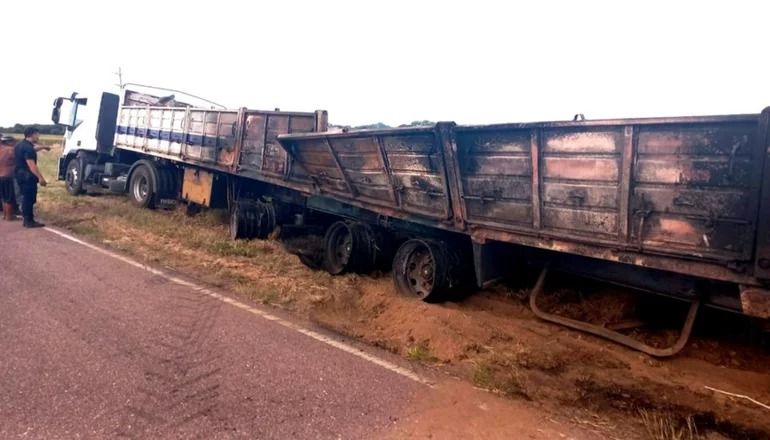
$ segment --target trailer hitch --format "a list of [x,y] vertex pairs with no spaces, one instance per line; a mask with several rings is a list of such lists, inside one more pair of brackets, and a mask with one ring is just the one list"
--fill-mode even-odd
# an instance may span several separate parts
[[681,351],[689,340],[697,313],[701,302],[699,298],[693,300],[678,339],[674,344],[666,348],[660,348],[649,345],[618,332],[605,327],[556,315],[551,313],[545,312],[537,307],[537,298],[542,292],[548,270],[546,266],[541,272],[535,285],[530,294],[529,301],[531,310],[538,318],[595,335],[612,341],[655,357],[670,357]]

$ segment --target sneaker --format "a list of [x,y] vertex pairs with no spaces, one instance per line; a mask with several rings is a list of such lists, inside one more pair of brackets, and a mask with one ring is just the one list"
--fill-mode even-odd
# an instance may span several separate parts
[[23,226],[23,227],[28,228],[40,228],[45,226],[46,225],[33,220],[31,221],[24,221]]

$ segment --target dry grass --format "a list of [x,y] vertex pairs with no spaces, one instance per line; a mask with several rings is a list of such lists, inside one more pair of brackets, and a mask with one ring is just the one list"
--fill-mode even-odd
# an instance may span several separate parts
[[430,346],[428,341],[423,341],[407,348],[406,353],[407,358],[417,361],[430,362],[434,362],[438,359],[431,353]]
[[336,289],[355,289],[355,279],[351,277],[334,277],[322,272],[313,272],[301,265],[296,257],[283,251],[279,243],[272,241],[232,241],[227,230],[226,212],[219,210],[209,210],[193,217],[186,216],[182,208],[170,211],[136,209],[126,197],[109,195],[73,197],[66,193],[63,183],[55,180],[59,151],[40,152],[39,161],[42,172],[51,183],[40,191],[38,209],[42,218],[49,223],[98,240],[114,248],[150,262],[157,263],[187,272],[206,282],[233,290],[258,301],[293,309],[306,309],[327,297]]
[[648,435],[651,440],[696,440],[701,438],[696,427],[692,417],[687,417],[683,418],[672,413],[644,410],[640,410],[639,413],[641,421]]
[[487,358],[477,363],[473,375],[473,381],[477,386],[497,392],[507,397],[516,398],[523,398],[529,401],[531,397],[521,373],[517,369],[502,363],[494,358]]

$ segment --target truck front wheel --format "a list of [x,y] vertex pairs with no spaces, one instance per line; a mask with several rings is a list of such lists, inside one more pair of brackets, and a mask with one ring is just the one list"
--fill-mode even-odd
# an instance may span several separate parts
[[75,157],[68,162],[65,174],[65,187],[67,192],[72,195],[78,195],[83,193],[83,172],[82,159]]
[[150,171],[147,167],[142,165],[135,169],[131,176],[129,187],[129,194],[132,201],[137,207],[154,209],[155,191],[153,186],[152,175]]

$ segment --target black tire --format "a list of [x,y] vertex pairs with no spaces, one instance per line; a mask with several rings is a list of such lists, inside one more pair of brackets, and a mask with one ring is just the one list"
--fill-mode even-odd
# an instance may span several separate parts
[[403,243],[394,256],[392,274],[396,288],[400,292],[408,296],[416,297],[426,302],[439,302],[449,299],[456,289],[462,285],[464,272],[458,254],[442,241],[432,240],[411,239]]
[[338,221],[334,223],[328,228],[324,238],[324,255],[326,269],[332,276],[349,272],[358,273],[368,273],[376,267],[378,248],[374,234],[368,226],[362,223]]
[[231,211],[230,214],[229,230],[231,239],[234,240],[249,238],[249,230],[247,230],[247,226],[245,220],[243,216],[242,210],[239,204],[235,204],[235,205]]
[[229,228],[232,240],[241,239],[254,239],[252,238],[264,239],[268,238],[275,229],[276,225],[276,215],[274,207],[271,203],[258,201],[251,203],[236,203],[231,213]]
[[255,227],[256,233],[255,237],[259,239],[266,239],[270,236],[277,226],[276,213],[275,209],[272,203],[264,202],[261,201],[256,203],[255,210],[255,219],[256,224]]
[[79,195],[84,193],[83,186],[83,163],[81,159],[77,157],[73,157],[68,163],[65,173],[65,188],[68,193],[72,195]]
[[[176,206],[176,202],[179,198],[179,185],[178,178],[179,174],[176,167],[165,167],[157,168],[157,174],[158,180],[156,186],[157,190],[155,202],[156,206],[172,209]],[[173,202],[168,203],[169,200],[173,200]]]
[[325,267],[324,263],[323,254],[321,253],[305,254],[307,253],[298,253],[297,255],[301,263],[307,267],[314,270],[323,270]]
[[132,173],[129,185],[129,195],[134,205],[141,208],[154,209],[156,202],[156,195],[154,178],[152,173],[148,166],[144,165],[140,165]]
[[201,213],[202,211],[202,206],[196,203],[190,202],[186,205],[185,211],[185,215],[189,217],[193,217]]

